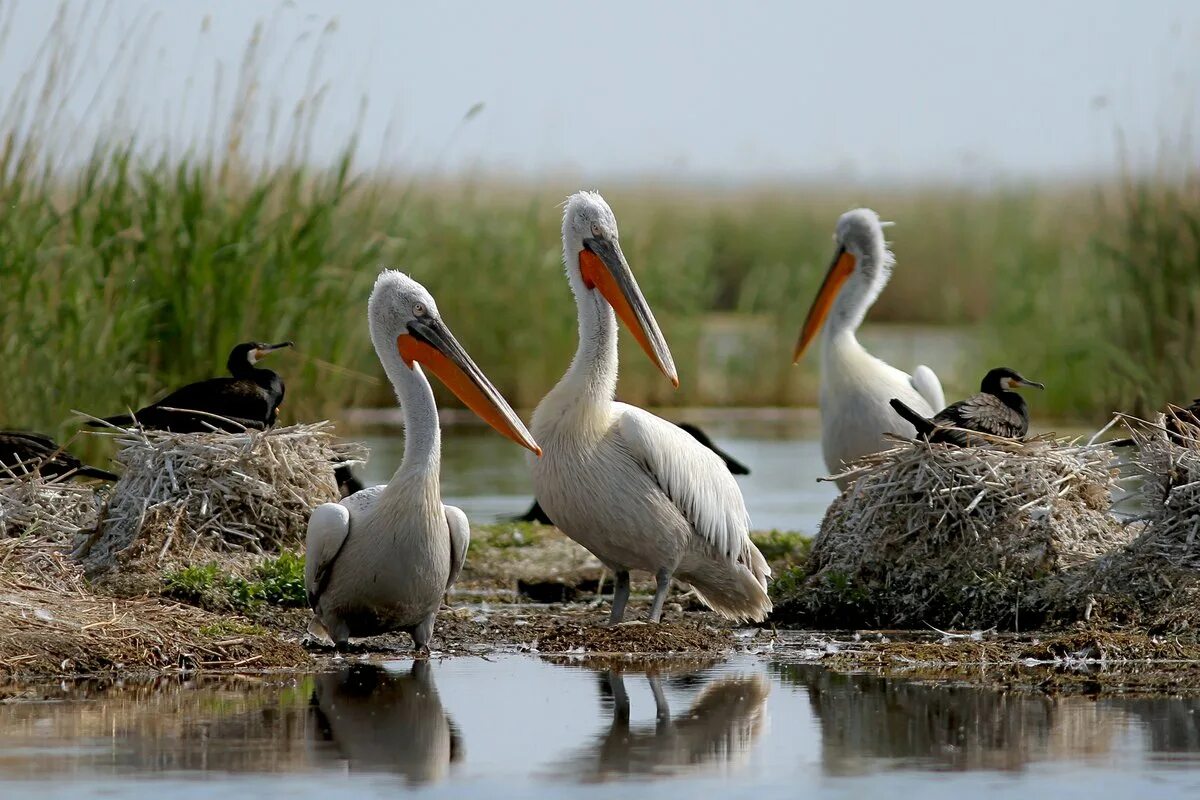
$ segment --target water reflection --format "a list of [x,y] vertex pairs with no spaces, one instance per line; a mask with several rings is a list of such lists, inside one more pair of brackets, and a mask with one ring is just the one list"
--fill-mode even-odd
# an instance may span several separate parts
[[[706,766],[727,768],[741,764],[764,728],[770,684],[762,674],[714,675],[702,668],[658,665],[632,674],[643,674],[654,699],[655,721],[631,725],[631,705],[625,678],[628,670],[616,665],[597,671],[597,683],[603,706],[611,712],[609,727],[555,768],[552,774],[584,782],[597,782],[630,776],[665,777],[687,772],[691,774]],[[694,690],[696,696],[686,711],[673,715],[664,688],[664,673],[672,690]]]
[[1200,701],[1175,698],[1105,698],[1098,700],[1082,696],[1053,696],[949,684],[925,684],[861,674],[837,674],[809,664],[778,667],[783,681],[804,687],[821,729],[821,765],[829,775],[858,775],[877,771],[882,764],[890,768],[910,766],[954,770],[1019,770],[1038,762],[1106,756],[1127,746],[1124,737],[1132,729],[1143,731],[1147,751],[1158,753],[1200,753]]
[[316,676],[311,705],[317,724],[315,729],[322,740],[332,743],[351,769],[377,770],[400,773],[412,784],[425,784],[446,777],[450,764],[463,758],[462,740],[452,721],[443,709],[428,660],[416,660],[407,674],[395,674],[375,665],[359,664]]

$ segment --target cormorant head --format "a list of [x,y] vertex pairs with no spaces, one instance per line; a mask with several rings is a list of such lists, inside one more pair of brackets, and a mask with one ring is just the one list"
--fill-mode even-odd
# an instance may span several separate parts
[[236,345],[231,352],[227,364],[229,371],[235,374],[249,366],[253,366],[260,358],[269,353],[276,350],[293,346],[293,342],[289,341],[276,344],[268,344],[260,342],[247,342]]
[[1042,383],[1027,380],[1014,370],[1006,367],[990,369],[981,382],[981,391],[990,394],[998,394],[1003,391],[1010,391],[1019,387],[1031,387],[1041,389],[1045,388]]

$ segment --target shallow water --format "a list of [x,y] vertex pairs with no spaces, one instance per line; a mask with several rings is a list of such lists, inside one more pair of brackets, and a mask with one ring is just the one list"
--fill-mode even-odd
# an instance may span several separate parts
[[[738,477],[755,529],[780,529],[815,533],[827,504],[837,495],[833,484],[817,481],[826,474],[813,415],[786,415],[780,419],[750,419],[683,411],[663,415],[670,419],[698,423],[719,446],[751,469],[749,475]],[[491,522],[527,511],[532,501],[532,487],[523,450],[480,425],[454,425],[443,428],[442,494],[445,502],[461,507],[475,523]],[[386,481],[402,459],[403,437],[398,435],[366,435],[358,437],[371,448],[371,460],[358,470],[368,484]]]
[[564,795],[609,796],[636,790],[638,797],[678,797],[718,789],[739,796],[857,797],[909,791],[933,798],[1011,796],[1097,797],[1118,796],[1192,797],[1200,788],[1200,700],[1057,697],[836,673],[776,656],[743,655],[727,661],[659,662],[658,669],[609,663],[559,663],[524,656],[350,665],[339,671],[298,677],[165,679],[136,685],[83,681],[40,687],[41,702],[0,704],[0,797],[230,797],[285,793],[288,797],[383,796],[421,787],[428,796],[559,797]]

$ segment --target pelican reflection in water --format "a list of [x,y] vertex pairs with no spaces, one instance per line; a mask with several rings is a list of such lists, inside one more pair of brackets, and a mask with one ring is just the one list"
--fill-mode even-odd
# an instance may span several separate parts
[[334,744],[351,769],[392,771],[402,774],[410,784],[417,785],[439,781],[446,777],[450,764],[461,760],[464,752],[461,737],[442,705],[428,660],[417,659],[407,674],[391,672],[375,665],[357,664],[338,671],[318,674],[310,705],[316,717],[319,736]]
[[761,674],[712,675],[697,669],[686,675],[667,678],[669,688],[686,691],[698,683],[700,687],[688,710],[672,715],[660,669],[645,672],[656,708],[655,722],[631,723],[631,705],[622,670],[619,666],[598,672],[600,693],[606,705],[612,703],[611,727],[583,750],[570,757],[557,768],[554,774],[583,782],[601,782],[629,776],[667,777],[684,773],[695,774],[701,766],[726,767],[740,765],[765,727],[769,681]]

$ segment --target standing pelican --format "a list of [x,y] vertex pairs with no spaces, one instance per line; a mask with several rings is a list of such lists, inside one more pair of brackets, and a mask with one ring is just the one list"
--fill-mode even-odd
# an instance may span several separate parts
[[621,622],[629,594],[629,570],[636,569],[654,573],[658,585],[649,620],[659,622],[672,576],[691,584],[703,600],[718,613],[735,620],[762,620],[772,608],[765,588],[770,571],[762,555],[748,537],[749,519],[738,485],[720,457],[673,424],[633,406],[614,402],[618,365],[616,316],[620,316],[654,364],[678,387],[678,379],[668,346],[620,248],[615,217],[599,193],[581,192],[568,198],[562,228],[565,270],[576,301],[579,321],[579,346],[567,373],[535,409],[532,427],[545,452],[533,465],[534,493],[558,528],[597,556],[616,576],[611,623]]
[[[827,469],[838,474],[853,460],[889,447],[884,434],[891,433],[913,438],[916,428],[896,415],[888,402],[896,397],[922,417],[931,417],[946,404],[940,382],[931,368],[921,365],[910,375],[869,354],[859,343],[855,335],[867,312],[888,282],[895,259],[884,241],[883,226],[874,210],[859,208],[842,215],[836,227],[836,250],[826,277],[808,313],[793,358],[797,363],[824,323],[821,359],[820,403],[822,427],[822,448]],[[838,486],[845,490],[849,479],[839,479]]]
[[385,269],[377,279],[368,303],[369,327],[374,348],[396,392],[405,417],[405,448],[401,465],[388,484],[364,489],[336,503],[323,503],[312,512],[307,530],[305,580],[309,603],[317,616],[309,630],[315,635],[327,634],[341,650],[350,636],[368,636],[398,630],[409,632],[418,651],[427,651],[437,611],[445,593],[461,572],[469,541],[469,521],[460,509],[442,504],[440,494],[440,433],[433,393],[420,365],[432,371],[472,410],[502,434],[539,455],[541,451],[515,413],[442,322],[432,296],[419,283],[398,272]]

